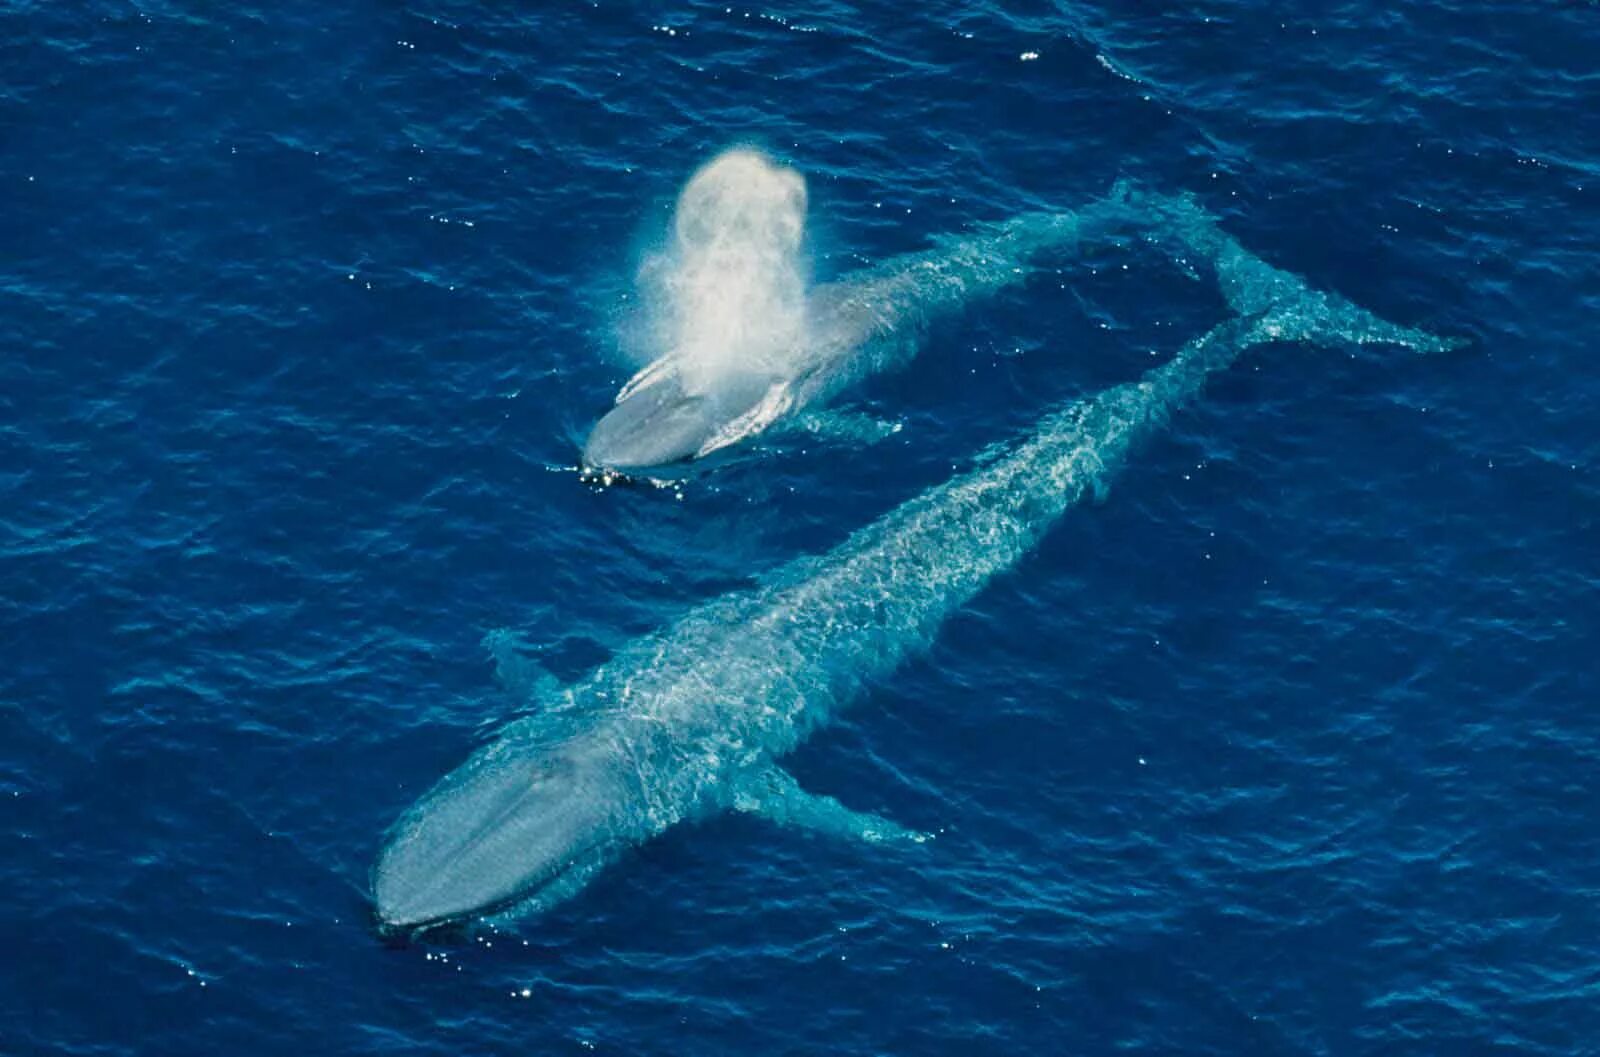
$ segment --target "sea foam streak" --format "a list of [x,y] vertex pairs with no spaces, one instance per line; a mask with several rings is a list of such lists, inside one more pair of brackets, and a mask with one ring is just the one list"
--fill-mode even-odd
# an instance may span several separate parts
[[877,679],[928,645],[948,615],[1025,555],[1055,520],[1086,495],[1100,491],[1129,453],[1247,349],[1265,343],[1385,343],[1428,353],[1449,349],[1455,342],[1389,323],[1254,257],[1187,199],[1126,195],[1182,247],[1212,265],[1236,314],[1181,348],[1169,362],[1128,383],[1049,416],[1012,450],[908,502],[821,557],[801,559],[762,587],[721,597],[625,648],[583,682],[551,693],[548,712],[511,724],[407,812],[392,831],[373,875],[377,910],[387,928],[406,930],[515,908],[533,910],[570,895],[621,852],[686,819],[725,809],[759,812],[781,822],[876,840],[916,839],[912,831],[800,789],[780,768],[779,760]]

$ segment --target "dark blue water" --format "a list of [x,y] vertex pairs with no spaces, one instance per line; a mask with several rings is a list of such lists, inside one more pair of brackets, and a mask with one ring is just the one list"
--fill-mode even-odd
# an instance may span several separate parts
[[[1107,4],[509,5],[447,1],[319,4],[0,3],[0,1051],[6,1054],[911,1053],[1600,1053],[1600,678],[1600,385],[1593,359],[1600,284],[1600,10],[1590,3],[1204,4],[1171,15]],[[559,679],[577,679],[622,644],[803,554],[820,552],[1066,402],[1132,378],[1219,318],[1217,292],[1143,246],[1102,247],[940,324],[912,368],[854,391],[850,403],[904,427],[879,445],[779,444],[672,490],[590,487],[571,472],[578,443],[631,369],[616,351],[638,261],[693,167],[733,142],[757,142],[808,174],[816,271],[823,278],[1028,209],[1079,207],[1125,176],[1160,191],[1193,191],[1251,251],[1394,320],[1472,339],[1467,350],[1431,358],[1276,347],[1251,354],[1135,457],[1103,502],[1071,511],[1032,556],[946,626],[938,642],[793,759],[804,784],[940,836],[922,849],[867,847],[732,817],[678,829],[634,853],[554,913],[455,941],[387,944],[372,929],[367,876],[386,826],[526,701],[498,683],[484,636],[508,632]]]

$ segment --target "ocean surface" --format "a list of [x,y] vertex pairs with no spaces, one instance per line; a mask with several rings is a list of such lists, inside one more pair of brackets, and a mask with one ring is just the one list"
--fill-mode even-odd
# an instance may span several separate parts
[[[87,1054],[1600,1054],[1600,7],[1588,2],[1119,5],[1071,2],[733,4],[11,0],[0,20],[0,1055]],[[1277,345],[1252,351],[1132,457],[1101,500],[1069,510],[1035,550],[789,761],[805,786],[937,836],[923,846],[869,845],[728,815],[669,830],[550,912],[485,928],[397,941],[374,929],[370,873],[387,829],[407,806],[529,704],[532,665],[567,683],[690,610],[831,547],[1071,402],[1135,378],[1226,315],[1215,285],[1139,239],[1085,246],[930,326],[913,363],[846,392],[839,405],[901,427],[877,443],[779,434],[671,487],[598,485],[575,472],[579,445],[628,375],[640,269],[693,170],[738,143],[760,147],[807,177],[811,271],[825,281],[985,223],[1098,202],[1119,178],[1161,194],[1191,193],[1252,253],[1391,320],[1470,342],[1444,355]]]

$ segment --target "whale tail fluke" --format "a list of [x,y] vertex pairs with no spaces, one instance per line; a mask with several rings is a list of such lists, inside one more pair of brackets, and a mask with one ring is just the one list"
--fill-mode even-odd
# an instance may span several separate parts
[[1466,346],[1467,339],[1440,335],[1387,321],[1335,295],[1310,289],[1300,284],[1300,289],[1282,292],[1284,296],[1261,313],[1257,325],[1261,340],[1304,343],[1323,346],[1379,344],[1399,346],[1421,354],[1443,353]]
[[1377,344],[1397,345],[1424,354],[1447,352],[1467,345],[1466,339],[1442,336],[1387,321],[1339,296],[1310,287],[1303,278],[1268,263],[1244,248],[1189,194],[1170,196],[1143,192],[1121,184],[1116,187],[1127,207],[1140,212],[1156,237],[1171,240],[1181,250],[1213,268],[1222,295],[1236,316],[1257,320],[1256,341],[1298,342],[1320,345]]

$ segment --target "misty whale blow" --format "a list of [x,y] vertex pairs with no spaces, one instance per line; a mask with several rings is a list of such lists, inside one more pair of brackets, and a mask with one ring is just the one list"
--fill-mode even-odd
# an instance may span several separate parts
[[752,150],[736,149],[719,156],[693,175],[677,202],[671,245],[646,267],[646,284],[662,308],[651,344],[668,350],[639,371],[621,389],[612,408],[592,429],[581,458],[589,469],[627,473],[650,470],[701,457],[755,435],[804,408],[821,403],[864,375],[898,367],[915,354],[920,325],[979,296],[1027,278],[1029,263],[1050,250],[1070,248],[1126,215],[1114,198],[1082,212],[1032,213],[938,241],[931,250],[900,256],[832,283],[809,289],[805,279],[802,248],[806,205],[805,183],[799,174]]
[[878,840],[915,839],[915,833],[802,789],[781,769],[781,759],[869,685],[931,642],[944,620],[995,576],[1021,559],[1060,515],[1087,494],[1101,489],[1129,451],[1250,347],[1270,343],[1386,343],[1432,353],[1457,343],[1382,320],[1249,254],[1188,200],[1132,194],[1129,199],[1158,221],[1186,252],[1210,264],[1233,314],[1141,378],[1049,416],[1011,451],[900,506],[823,556],[796,560],[766,585],[718,598],[627,647],[582,682],[546,695],[543,712],[511,724],[404,813],[389,833],[373,873],[376,910],[384,929],[406,931],[513,910],[538,910],[572,894],[620,853],[685,820],[728,809],[758,812],[781,822]]

